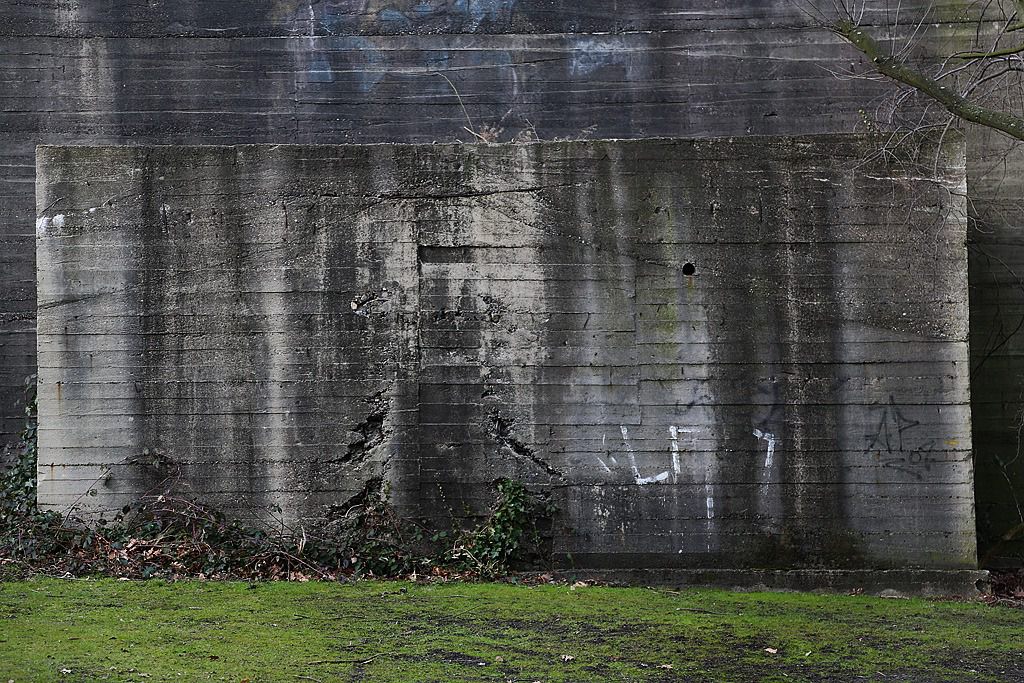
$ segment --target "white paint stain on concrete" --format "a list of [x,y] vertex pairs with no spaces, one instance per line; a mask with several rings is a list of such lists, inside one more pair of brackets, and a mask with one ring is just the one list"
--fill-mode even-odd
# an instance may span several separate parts
[[587,76],[606,66],[626,63],[630,56],[620,40],[615,36],[593,34],[591,37],[577,39],[571,49],[569,63],[570,73],[575,76]]
[[600,465],[607,473],[611,473],[612,471],[611,469],[600,456],[595,455],[594,457]]
[[755,437],[766,442],[767,446],[764,469],[769,470],[773,467],[774,461],[774,454],[778,440],[774,433],[763,431],[755,428],[752,433]]
[[669,427],[671,443],[670,441],[670,447],[672,458],[672,465],[674,476],[673,481],[677,484],[679,475],[681,471],[681,463],[678,439],[679,428],[673,425]]
[[621,425],[620,430],[630,461],[635,482],[639,485],[646,485],[664,481],[668,479],[670,475],[669,471],[664,471],[656,475],[649,477],[644,477],[639,473],[634,450],[629,441],[628,427]]
[[680,475],[682,474],[683,466],[679,442],[680,436],[689,437],[690,443],[690,448],[696,450],[693,434],[698,433],[697,429],[681,427],[674,425],[669,425],[670,441],[670,448],[672,460],[673,482],[678,483]]
[[669,471],[664,471],[651,477],[640,477],[637,472],[636,477],[636,483],[639,485],[643,485],[656,483],[664,481],[668,479],[670,475]]
[[50,227],[57,228],[63,227],[65,223],[65,214],[57,214],[51,218],[49,217],[39,217],[36,222],[36,236],[44,236]]
[[712,553],[712,545],[716,538],[714,526],[715,510],[715,502],[713,494],[713,486],[709,483],[705,483],[706,507],[706,541],[705,548],[707,553]]

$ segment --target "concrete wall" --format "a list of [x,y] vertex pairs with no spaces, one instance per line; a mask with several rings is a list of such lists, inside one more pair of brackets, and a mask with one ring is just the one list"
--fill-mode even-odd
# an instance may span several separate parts
[[[35,370],[34,209],[34,146],[39,143],[97,143],[414,142],[473,140],[463,127],[499,126],[502,141],[535,134],[542,138],[684,136],[851,132],[884,110],[891,84],[833,77],[861,63],[860,55],[811,23],[794,1],[646,0],[628,5],[602,0],[571,4],[536,0],[320,1],[258,0],[247,2],[157,0],[110,3],[97,0],[0,0],[0,80],[0,408],[0,443],[21,428],[20,390],[23,378]],[[1024,177],[1019,153],[1005,164],[987,140],[972,132],[968,169],[976,213],[986,222],[972,231],[971,276],[976,305],[971,327],[982,543],[1007,563],[1024,556],[1024,539],[995,547],[997,538],[1024,518],[1010,482],[1024,482],[1018,436],[1024,384],[1019,355],[1024,292],[1015,273],[1023,211],[1014,177]],[[911,13],[915,3],[933,6],[932,20],[955,20],[962,1],[901,3]],[[929,27],[925,44],[942,49],[950,30]]]
[[966,215],[963,142],[921,152],[940,161],[941,177],[928,181],[916,166],[885,163],[872,155],[872,139],[841,137],[423,146],[43,147],[38,156],[40,500],[50,507],[116,510],[171,480],[177,488],[257,517],[280,505],[286,519],[310,523],[385,479],[400,510],[439,524],[486,509],[496,477],[514,477],[551,492],[559,508],[554,523],[555,556],[588,567],[896,566],[971,567],[975,558],[967,338]]
[[806,16],[791,2],[649,0],[626,7],[607,1],[569,4],[536,0],[320,1],[258,0],[251,2],[155,0],[110,3],[99,0],[0,0],[0,232],[0,443],[23,425],[18,400],[24,377],[35,370],[33,147],[37,144],[303,142],[307,143],[472,141],[464,127],[500,126],[502,141],[528,131],[542,138],[680,136],[849,132],[862,121],[859,112],[888,88],[869,82],[837,82],[820,64],[843,69],[858,58],[827,33],[810,27]]

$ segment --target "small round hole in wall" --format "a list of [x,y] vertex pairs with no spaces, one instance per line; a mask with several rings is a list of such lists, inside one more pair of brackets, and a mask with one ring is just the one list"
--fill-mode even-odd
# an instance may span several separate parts
[[682,271],[684,275],[691,276],[695,274],[695,266],[691,263],[688,262],[683,265]]

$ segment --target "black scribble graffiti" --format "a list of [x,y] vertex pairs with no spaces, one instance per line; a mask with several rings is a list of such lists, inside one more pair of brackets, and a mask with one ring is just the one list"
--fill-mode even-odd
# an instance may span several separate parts
[[866,438],[870,439],[868,446],[868,451],[883,450],[889,453],[904,450],[904,433],[920,425],[919,421],[908,419],[895,403],[894,399],[891,395],[888,403],[880,405],[876,403],[868,407],[869,412],[880,415],[877,421],[878,425],[873,434],[867,434]]
[[907,417],[895,401],[892,395],[886,404],[873,404],[867,408],[872,417],[871,423],[877,425],[873,430],[865,435],[867,442],[866,453],[870,454],[883,467],[898,470],[910,475],[919,480],[923,479],[923,472],[930,472],[933,463],[942,461],[933,454],[942,451],[936,439],[917,440],[912,432],[921,426],[921,422]]

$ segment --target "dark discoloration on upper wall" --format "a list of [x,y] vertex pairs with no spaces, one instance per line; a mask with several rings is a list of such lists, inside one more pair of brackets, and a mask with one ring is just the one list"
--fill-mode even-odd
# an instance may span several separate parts
[[[40,149],[40,327],[41,501],[54,507],[120,508],[159,481],[142,449],[175,467],[177,487],[253,516],[279,505],[289,521],[315,521],[385,478],[401,511],[442,524],[486,509],[496,477],[513,477],[551,492],[560,509],[553,526],[556,556],[590,567],[894,566],[971,567],[975,551],[967,371],[965,206],[961,144],[944,149],[942,177],[922,180],[914,168],[872,160],[868,139],[823,138],[567,143],[508,146],[326,146]],[[61,196],[64,214],[47,205]]]
[[[675,0],[647,0],[642,3],[621,3],[614,0],[593,0],[585,4],[559,3],[544,0],[255,0],[242,6],[229,0],[206,0],[202,3],[167,0],[108,3],[59,0],[9,0],[0,7],[0,35],[50,35],[68,37],[139,37],[174,36],[232,37],[435,34],[523,34],[657,31],[749,29],[775,25],[811,27],[813,20],[798,3],[712,0],[689,4]],[[965,5],[955,0],[909,0],[900,6],[905,16],[927,7],[933,20],[957,20]],[[864,16],[866,23],[892,21],[894,8],[868,6]]]

